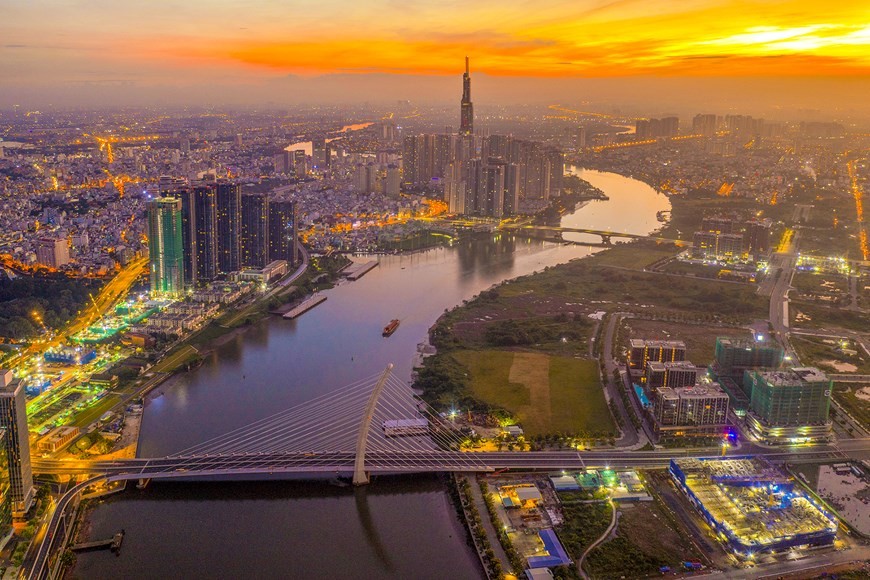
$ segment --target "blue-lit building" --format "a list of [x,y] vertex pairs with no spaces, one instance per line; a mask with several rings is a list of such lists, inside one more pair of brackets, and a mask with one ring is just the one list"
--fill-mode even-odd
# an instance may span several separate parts
[[669,471],[673,479],[722,541],[738,555],[749,558],[760,553],[783,551],[794,547],[828,545],[834,542],[838,525],[837,520],[811,497],[796,489],[792,480],[761,458],[739,457],[740,458],[671,459]]

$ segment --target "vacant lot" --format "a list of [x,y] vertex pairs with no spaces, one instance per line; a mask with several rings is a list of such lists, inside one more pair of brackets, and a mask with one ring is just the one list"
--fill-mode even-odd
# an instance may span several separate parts
[[867,314],[838,309],[799,301],[792,301],[789,308],[789,312],[793,325],[804,328],[842,328],[861,332],[870,327],[870,318]]
[[655,502],[639,502],[634,504],[625,504],[619,506],[620,514],[616,537],[596,547],[589,555],[587,567],[592,578],[632,578],[656,574],[660,567],[668,565],[677,570],[683,561],[697,561],[700,557],[697,550],[688,539],[685,530],[676,526]]
[[680,340],[686,343],[687,354],[686,358],[699,366],[705,366],[713,361],[716,337],[743,338],[750,338],[750,333],[747,329],[700,325],[633,319],[625,319],[624,324],[627,331],[624,335],[633,338],[668,340]]
[[839,385],[838,383],[833,392],[833,396],[837,403],[844,407],[854,418],[860,422],[863,427],[870,428],[870,401],[869,401],[858,396],[860,391],[867,388],[866,385],[845,384]]
[[791,343],[795,350],[802,365],[807,366],[817,366],[828,372],[839,373],[852,373],[865,374],[870,373],[870,361],[859,346],[851,342],[846,343],[847,349],[856,351],[855,355],[844,353],[839,347],[840,341],[836,339],[828,339],[795,335],[791,339]]
[[469,371],[470,389],[474,397],[511,412],[529,435],[552,433],[612,432],[614,428],[599,380],[597,362],[535,353],[497,350],[458,350],[451,354]]
[[606,263],[609,252],[552,268],[531,276],[522,277],[499,288],[498,293],[501,298],[528,295],[541,297],[551,296],[571,302],[586,300],[623,302],[657,306],[663,309],[710,316],[715,315],[732,320],[750,321],[768,314],[769,300],[756,294],[756,288],[752,285],[731,283],[714,280],[673,276],[659,273],[627,269],[611,266]]

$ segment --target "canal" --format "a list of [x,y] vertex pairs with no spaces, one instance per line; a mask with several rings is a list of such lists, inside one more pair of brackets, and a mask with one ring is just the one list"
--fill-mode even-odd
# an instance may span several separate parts
[[[80,554],[73,574],[82,578],[237,577],[352,578],[473,578],[483,574],[440,479],[435,475],[376,479],[373,484],[360,490],[323,482],[284,481],[151,484],[145,491],[129,490],[98,506],[90,516],[91,536],[101,537],[123,528],[127,531],[121,556],[97,552]],[[399,379],[410,380],[416,349],[440,314],[494,284],[589,254],[596,249],[495,235],[490,239],[469,241],[414,254],[377,257],[380,265],[358,281],[342,283],[327,292],[328,300],[292,322],[274,316],[217,348],[199,369],[172,378],[148,401],[142,426],[139,456],[161,456],[183,449],[378,372],[391,362]],[[572,168],[577,174],[605,192],[610,200],[590,202],[562,220],[565,226],[646,234],[659,227],[655,212],[671,208],[668,200],[644,183],[614,174]],[[381,337],[382,327],[395,317],[402,323],[390,338]]]

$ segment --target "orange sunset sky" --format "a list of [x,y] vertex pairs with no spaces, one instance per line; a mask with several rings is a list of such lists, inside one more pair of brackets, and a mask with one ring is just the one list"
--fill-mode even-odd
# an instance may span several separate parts
[[208,0],[129,2],[125,0],[0,0],[0,79],[12,89],[54,88],[82,83],[133,82],[140,86],[182,86],[194,83],[246,84],[294,75],[309,77],[339,74],[456,75],[466,54],[472,55],[473,72],[498,77],[587,78],[670,77],[763,77],[867,79],[870,72],[870,1],[844,0],[823,3],[814,0],[575,0],[562,2],[515,0],[420,1],[414,0]]

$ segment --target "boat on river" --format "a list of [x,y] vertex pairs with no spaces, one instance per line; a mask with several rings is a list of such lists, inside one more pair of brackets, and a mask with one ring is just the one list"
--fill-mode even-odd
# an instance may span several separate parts
[[392,319],[389,324],[384,327],[382,334],[385,337],[389,337],[395,332],[398,327],[400,323],[399,319]]

